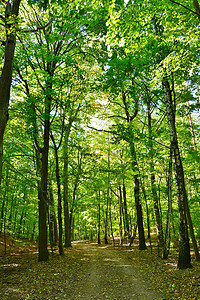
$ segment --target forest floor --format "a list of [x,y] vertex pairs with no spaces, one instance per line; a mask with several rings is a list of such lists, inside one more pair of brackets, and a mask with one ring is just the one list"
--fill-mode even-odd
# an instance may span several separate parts
[[59,256],[57,252],[51,254],[48,262],[38,262],[37,245],[23,240],[14,241],[8,237],[7,254],[5,255],[3,247],[3,242],[0,238],[0,300],[25,299],[120,299],[150,300],[165,299],[200,299],[200,264],[192,260],[193,268],[185,270],[179,270],[176,268],[177,256],[177,249],[173,250],[168,260],[164,261],[158,255],[158,250],[154,246],[152,255],[150,249],[143,251],[139,251],[137,243],[130,247],[126,245],[113,247],[112,245],[98,245],[93,242],[74,242],[72,249],[65,249],[65,256]]

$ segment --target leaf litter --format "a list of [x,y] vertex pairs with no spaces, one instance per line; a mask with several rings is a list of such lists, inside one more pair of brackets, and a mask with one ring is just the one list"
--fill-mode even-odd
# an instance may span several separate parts
[[110,245],[97,245],[94,243],[85,243],[74,243],[72,249],[65,249],[65,256],[59,256],[57,250],[51,255],[48,262],[38,262],[37,247],[36,243],[28,243],[19,247],[13,246],[12,252],[4,256],[0,248],[0,299],[75,299],[152,299],[177,299],[200,300],[200,264],[192,260],[193,268],[179,271],[176,267],[177,257],[177,251],[173,251],[168,260],[164,260],[158,256],[157,249],[153,249],[153,254],[149,249],[144,251],[140,251],[137,246],[131,247],[125,246],[120,246],[114,247]]

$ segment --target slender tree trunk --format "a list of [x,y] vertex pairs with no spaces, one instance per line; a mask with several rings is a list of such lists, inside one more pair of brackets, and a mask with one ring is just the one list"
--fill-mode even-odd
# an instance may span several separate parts
[[99,188],[98,201],[98,244],[101,244],[100,231],[101,233],[101,202],[100,204],[101,196],[101,192]]
[[75,237],[74,230],[75,232],[75,216],[73,215],[71,222],[71,240],[74,241]]
[[151,184],[151,188],[153,199],[154,208],[156,220],[157,229],[158,241],[161,246],[163,243],[163,234],[162,221],[160,213],[158,196],[157,194],[157,190],[155,182],[155,178],[154,159],[153,155],[154,151],[152,141],[152,135],[151,116],[151,104],[149,98],[147,102],[148,114],[148,124],[149,140],[149,144],[150,164],[150,172]]
[[170,131],[171,143],[174,166],[176,184],[178,200],[179,214],[179,248],[178,269],[185,269],[191,267],[190,245],[189,244],[188,230],[186,214],[186,203],[188,202],[185,185],[184,173],[179,149],[176,129],[175,120],[175,108],[173,107],[172,96],[170,87],[169,82],[166,75],[163,79],[163,87],[165,99],[166,111],[167,111],[168,123]]
[[49,237],[50,245],[52,253],[53,253],[53,247],[55,246],[54,239],[54,234],[53,217],[53,212],[54,208],[53,203],[53,194],[51,189],[52,189],[50,185],[50,182],[49,184],[49,197],[48,201],[49,199],[48,212],[48,216],[49,232]]
[[[105,220],[105,227],[104,240],[105,244],[108,244],[108,212],[109,200],[107,196],[106,198],[106,205]],[[104,198],[105,200],[105,197]]]
[[146,193],[144,185],[144,184],[141,180],[141,186],[143,194],[143,195],[145,202],[146,207],[147,221],[148,234],[148,238],[150,242],[151,245],[151,233],[150,224],[149,209],[147,199]]
[[145,250],[146,248],[145,238],[144,231],[143,220],[142,207],[140,197],[139,178],[139,170],[138,170],[136,154],[135,147],[133,142],[130,142],[130,147],[132,158],[132,167],[134,174],[134,191],[135,201],[137,216],[137,221],[139,237],[139,249],[141,250]]
[[123,178],[123,198],[124,202],[123,205],[124,219],[124,223],[125,231],[124,229],[125,236],[129,236],[129,219],[127,205],[126,189],[125,183]]
[[[45,115],[44,126],[43,143],[41,163],[41,177],[39,193],[39,255],[38,260],[41,261],[47,261],[49,257],[48,246],[47,222],[47,193],[48,171],[48,159],[49,147],[50,125],[50,120],[51,100],[51,96],[46,96],[45,103]],[[47,82],[47,95],[50,95],[49,94],[52,89],[52,82],[50,81],[51,82]]]
[[3,198],[1,209],[1,213],[0,226],[0,235],[3,231],[3,227],[4,213],[5,202],[5,198]]
[[119,186],[119,215],[120,221],[119,226],[120,240],[120,244],[122,247],[123,243],[123,236],[122,221],[123,209],[122,194],[121,186]]
[[110,138],[108,135],[108,156],[107,163],[108,167],[107,182],[107,197],[108,205],[109,217],[110,229],[110,233],[112,237],[113,245],[115,245],[114,234],[113,236],[112,220],[111,205],[112,205],[111,201],[110,186]]
[[111,197],[109,196],[110,199],[109,204],[109,215],[110,227],[111,237],[112,235],[113,246],[115,246],[115,241],[113,232],[112,219],[112,206]]
[[58,237],[57,228],[56,228],[55,227],[55,221],[56,223],[56,227],[58,226],[57,225],[55,212],[54,197],[52,187],[51,180],[49,180],[49,230],[50,244],[52,239],[52,246],[56,246],[57,245]]
[[76,179],[76,181],[74,187],[72,198],[72,202],[70,212],[70,227],[72,227],[72,222],[74,215],[73,216],[74,210],[74,209],[76,198],[76,192],[78,185],[79,175]]
[[169,161],[168,178],[167,182],[168,194],[168,209],[167,218],[165,235],[165,239],[163,249],[163,259],[167,259],[169,254],[170,244],[170,225],[172,209],[172,149],[170,149]]
[[58,203],[58,219],[59,237],[59,254],[62,255],[64,254],[62,240],[63,231],[62,226],[62,205],[61,194],[61,190],[60,185],[61,187],[60,180],[60,175],[59,166],[58,155],[57,148],[55,148],[56,167],[56,179],[57,185]]
[[65,236],[65,247],[72,247],[71,242],[71,227],[70,223],[69,206],[69,193],[68,186],[69,182],[68,166],[69,162],[68,153],[68,144],[69,132],[66,132],[66,134],[64,144],[65,149],[64,158],[64,173],[63,178],[64,176],[64,183],[63,181],[64,187],[64,193],[63,197],[64,201],[64,218]]
[[4,253],[6,256],[7,250],[7,245],[6,230],[6,215],[5,213],[4,224],[3,223],[4,231]]
[[56,163],[56,178],[57,186],[58,204],[58,219],[59,237],[59,254],[62,255],[64,254],[63,247],[62,237],[63,235],[62,218],[62,203],[61,190],[60,175],[59,162],[58,153],[58,149],[57,147],[54,139],[52,135],[52,139],[54,146],[55,155]]

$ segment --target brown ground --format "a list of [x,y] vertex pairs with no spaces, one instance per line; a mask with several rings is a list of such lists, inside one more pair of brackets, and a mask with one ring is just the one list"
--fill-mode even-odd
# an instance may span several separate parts
[[99,246],[95,243],[88,243],[78,242],[73,244],[73,248],[65,251],[65,255],[61,257],[57,254],[51,255],[49,262],[37,263],[37,249],[35,244],[20,245],[13,244],[10,254],[0,256],[0,299],[67,299],[134,299],[138,300],[175,299],[200,299],[200,265],[193,261],[194,268],[183,271],[176,270],[176,255],[175,251],[168,261],[164,261],[158,257],[156,249],[151,255],[150,250],[139,251],[137,246],[130,248],[125,246],[121,247],[114,247],[110,245],[101,245]]

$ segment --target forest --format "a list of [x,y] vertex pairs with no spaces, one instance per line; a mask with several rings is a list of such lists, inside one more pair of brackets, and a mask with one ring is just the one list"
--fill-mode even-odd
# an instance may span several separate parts
[[[26,240],[36,245],[38,263],[49,261],[55,252],[62,257],[81,241],[103,245],[136,248],[138,258],[147,250],[166,261],[176,249],[175,266],[178,270],[190,269],[195,266],[199,269],[200,219],[200,133],[200,99],[199,76],[200,69],[199,42],[200,5],[198,0],[159,1],[149,0],[59,0],[0,0],[0,200],[0,240],[2,248],[2,258],[9,254],[9,239],[18,241]],[[199,280],[196,286],[198,295],[187,299],[200,299]]]

